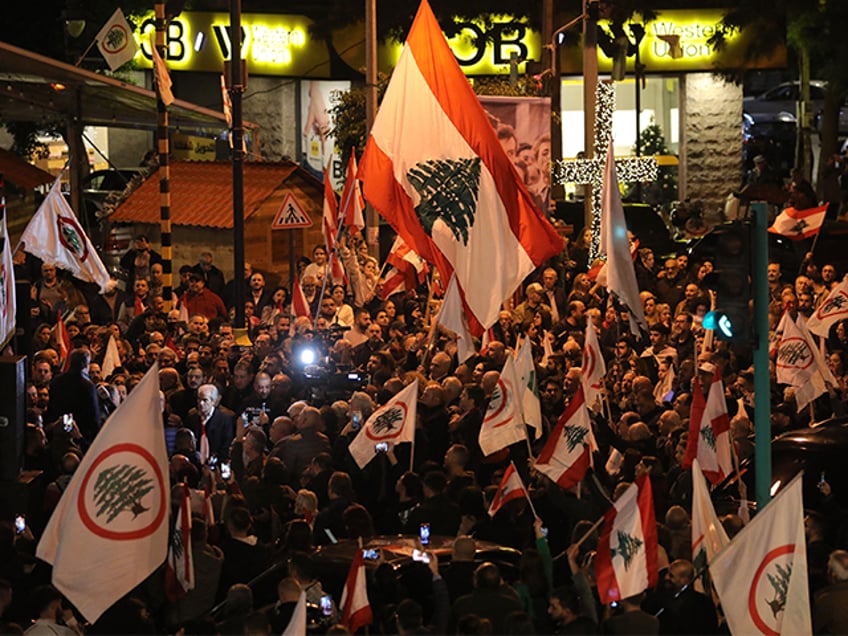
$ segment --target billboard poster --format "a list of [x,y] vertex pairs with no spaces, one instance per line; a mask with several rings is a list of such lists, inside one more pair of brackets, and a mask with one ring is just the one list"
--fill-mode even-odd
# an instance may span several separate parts
[[344,178],[344,168],[340,154],[336,152],[335,139],[330,133],[334,126],[330,112],[333,102],[334,93],[349,91],[351,86],[350,81],[332,81],[311,80],[300,82],[300,114],[299,131],[302,151],[301,164],[323,181],[323,169],[327,166],[334,190],[342,190]]
[[489,118],[501,144],[513,162],[540,210],[547,215],[550,206],[551,168],[551,150],[550,125],[551,115],[549,98],[498,96],[478,96],[481,103]]

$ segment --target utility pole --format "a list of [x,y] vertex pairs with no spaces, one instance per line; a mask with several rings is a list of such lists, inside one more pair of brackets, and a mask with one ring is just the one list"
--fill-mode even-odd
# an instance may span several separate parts
[[[596,100],[595,96],[598,79],[597,32],[598,4],[597,0],[584,0],[583,11],[584,16],[583,25],[583,97],[584,119],[584,150],[586,159],[594,159],[594,121]],[[592,200],[592,186],[587,184],[584,202],[584,225],[597,232],[600,228],[592,228],[593,219]],[[591,254],[590,258],[597,255]]]
[[[160,238],[162,254],[163,277],[162,296],[166,312],[171,309],[172,295],[172,247],[170,207],[171,203],[170,189],[169,140],[168,132],[169,128],[169,119],[167,107],[163,101],[160,83],[157,78],[156,84],[158,121],[157,122],[157,141],[159,160],[160,198]],[[155,17],[155,46],[163,64],[167,64],[167,55],[165,40],[167,26],[164,0],[157,0],[154,5]]]
[[[366,22],[366,139],[369,135],[376,117],[378,96],[377,91],[377,29],[376,0],[365,0],[366,4],[365,10]],[[369,203],[366,209],[366,239],[369,254],[379,260],[379,216],[373,206]]]
[[245,328],[244,302],[245,296],[244,265],[245,250],[244,241],[244,139],[242,99],[244,89],[242,73],[241,47],[242,43],[241,30],[241,0],[230,0],[230,37],[231,41],[230,82],[229,90],[232,108],[232,174],[233,196],[234,294],[235,309],[234,328]]

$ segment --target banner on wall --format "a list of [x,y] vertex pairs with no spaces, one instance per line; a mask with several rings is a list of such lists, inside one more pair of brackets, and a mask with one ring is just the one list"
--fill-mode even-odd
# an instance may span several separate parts
[[301,164],[323,182],[323,171],[327,167],[334,191],[341,191],[344,181],[344,169],[341,154],[336,151],[335,137],[329,133],[335,127],[330,112],[336,94],[349,91],[351,86],[350,81],[328,81],[312,80],[300,82],[300,118],[299,127],[302,151]]

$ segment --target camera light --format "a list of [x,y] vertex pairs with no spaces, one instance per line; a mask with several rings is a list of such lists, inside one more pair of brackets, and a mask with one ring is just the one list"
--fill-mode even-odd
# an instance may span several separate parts
[[316,351],[312,348],[308,347],[304,347],[299,353],[299,360],[302,365],[311,365],[315,363],[317,359]]

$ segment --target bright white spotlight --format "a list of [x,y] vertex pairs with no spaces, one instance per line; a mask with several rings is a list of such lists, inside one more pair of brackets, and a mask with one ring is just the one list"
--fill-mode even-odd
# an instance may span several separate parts
[[315,364],[317,357],[316,353],[314,349],[308,347],[304,347],[299,354],[299,359],[301,364],[305,366]]

